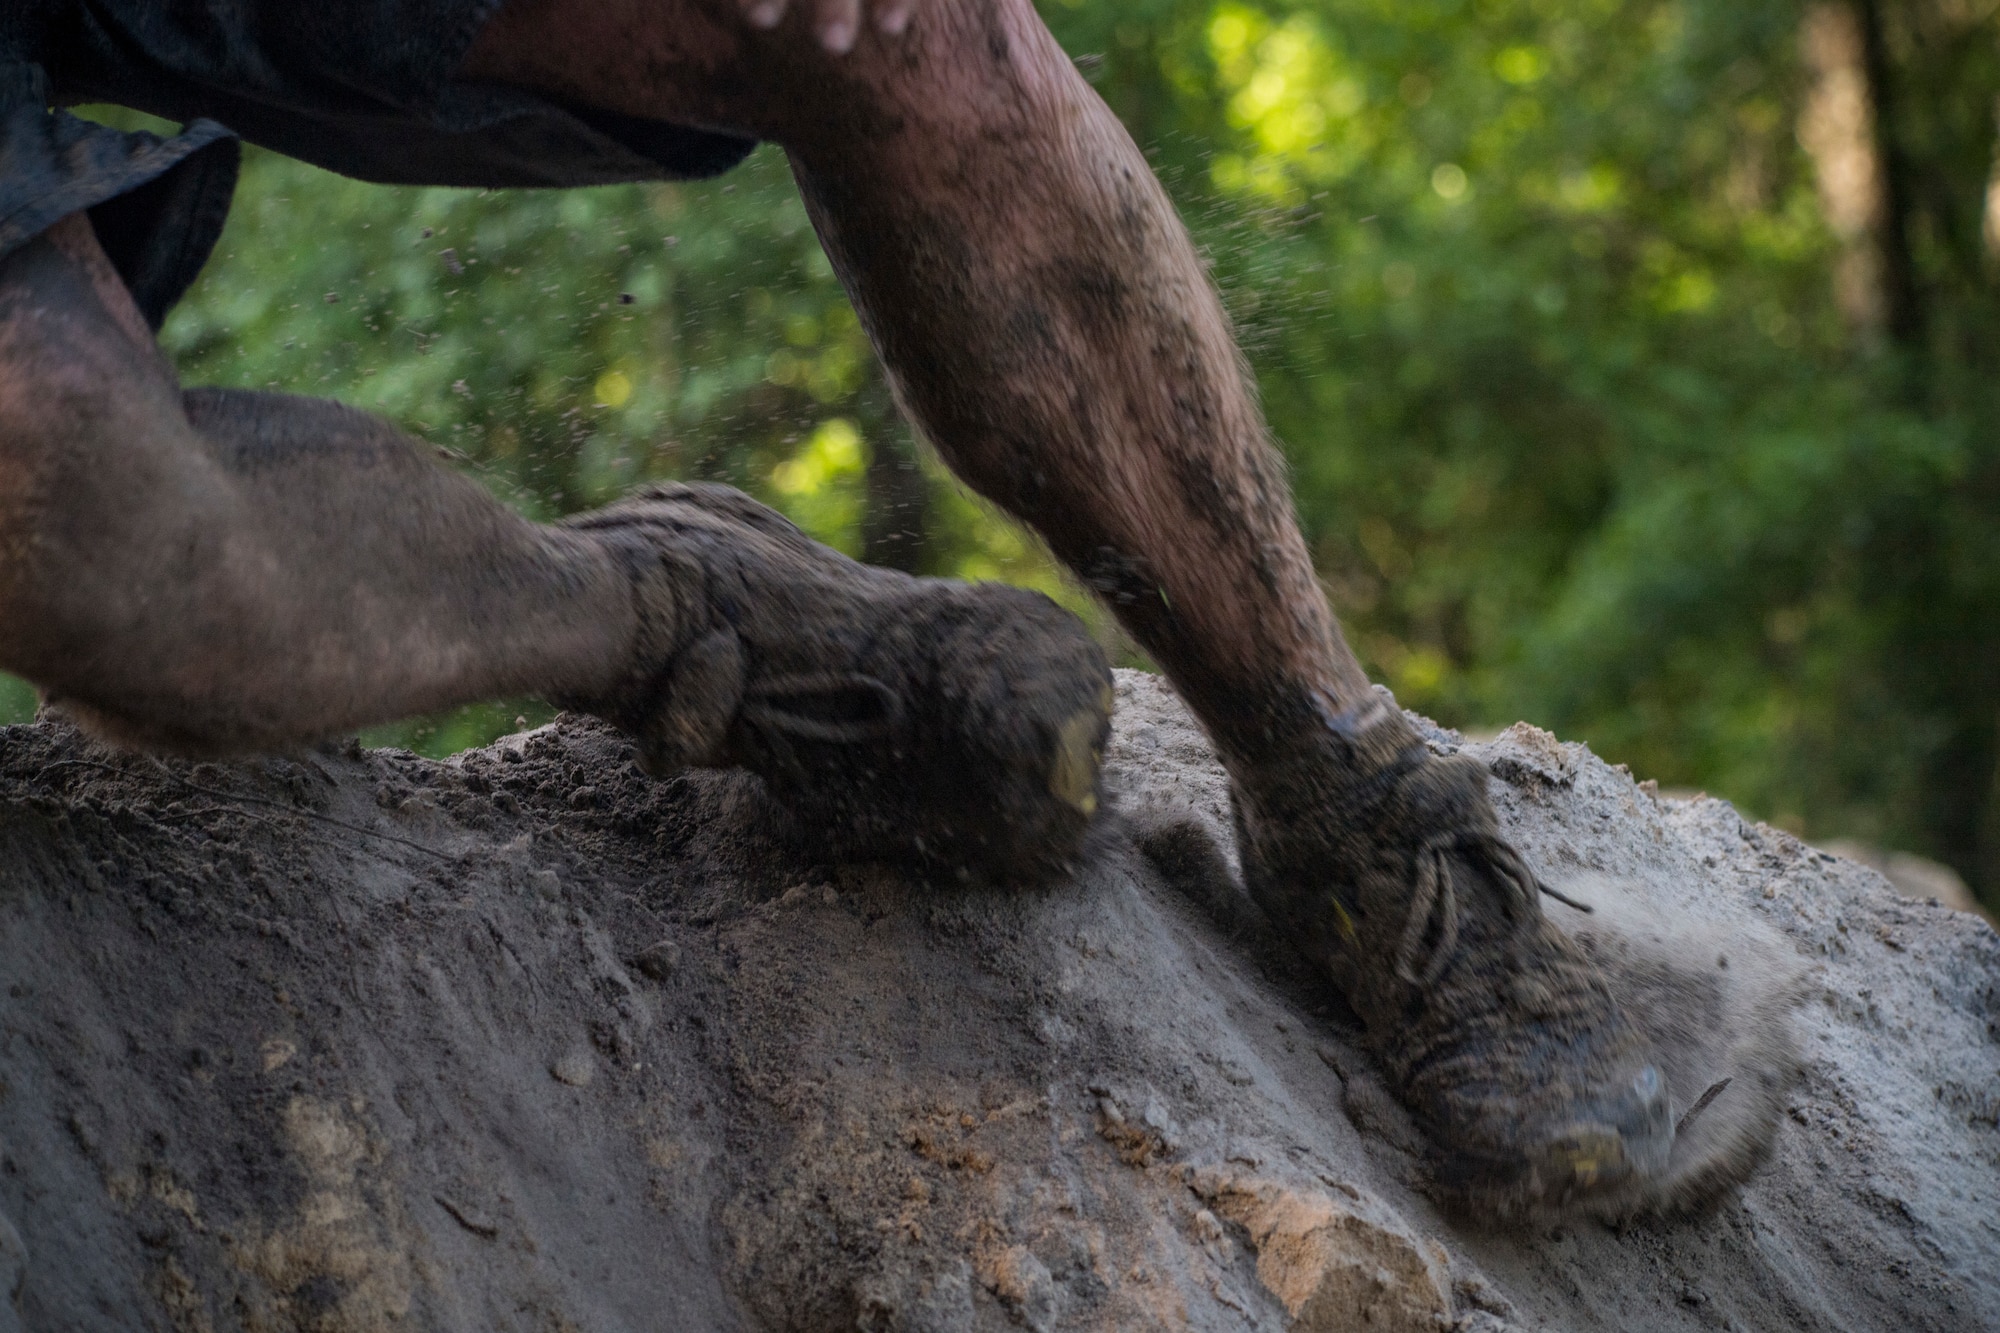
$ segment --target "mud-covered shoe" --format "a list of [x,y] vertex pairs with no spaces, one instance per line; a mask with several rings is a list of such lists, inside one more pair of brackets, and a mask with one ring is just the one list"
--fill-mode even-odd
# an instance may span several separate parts
[[1008,878],[1046,873],[1073,855],[1101,800],[1099,766],[1108,731],[1112,691],[1108,663],[1079,621],[1042,595],[1002,585],[921,578],[861,564],[809,539],[785,518],[732,488],[706,484],[662,485],[569,522],[607,542],[631,567],[641,626],[639,661],[630,682],[610,699],[566,702],[606,717],[638,737],[642,767],[658,775],[693,766],[748,768],[764,779],[793,832],[822,854],[839,859],[911,859]]
[[1665,1077],[1637,1031],[1624,1017],[1600,970],[1541,911],[1542,884],[1499,832],[1482,766],[1467,756],[1433,757],[1393,706],[1378,695],[1350,712],[1314,718],[1317,743],[1286,761],[1238,774],[1237,814],[1247,885],[1265,910],[1329,972],[1359,1018],[1395,1093],[1432,1140],[1440,1192],[1474,1211],[1505,1216],[1629,1194],[1666,1171],[1674,1136]]

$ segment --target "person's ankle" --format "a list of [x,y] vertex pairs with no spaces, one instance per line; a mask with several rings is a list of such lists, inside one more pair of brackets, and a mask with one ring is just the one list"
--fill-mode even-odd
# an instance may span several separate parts
[[[666,746],[670,757],[660,760],[651,753],[663,748],[658,736],[663,699],[677,671],[684,670],[691,645],[700,637],[704,619],[700,604],[701,571],[663,546],[658,539],[619,522],[618,506],[575,516],[552,529],[552,537],[581,547],[606,564],[626,583],[630,600],[630,636],[619,663],[597,687],[552,692],[552,701],[564,708],[595,715],[641,738],[641,766],[679,767],[695,759],[686,746]],[[734,698],[719,701],[702,731],[715,734],[733,710]]]
[[1370,688],[1364,694],[1342,698],[1323,686],[1305,685],[1278,694],[1250,716],[1238,719],[1219,740],[1224,760],[1240,796],[1271,820],[1342,818],[1369,804],[1368,792],[1395,784],[1397,776],[1429,758],[1424,743],[1385,689]]

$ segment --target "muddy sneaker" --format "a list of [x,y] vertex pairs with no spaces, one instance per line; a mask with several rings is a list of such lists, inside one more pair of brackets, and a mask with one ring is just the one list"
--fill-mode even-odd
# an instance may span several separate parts
[[1379,696],[1346,713],[1319,719],[1320,751],[1241,776],[1236,806],[1248,886],[1261,904],[1332,976],[1361,1020],[1391,1085],[1436,1146],[1435,1174],[1442,1193],[1465,1208],[1498,1216],[1544,1211],[1631,1191],[1666,1170],[1674,1135],[1664,1077],[1641,1038],[1621,1013],[1600,971],[1542,912],[1543,885],[1498,831],[1482,766],[1467,756],[1433,757],[1391,704]]
[[1044,874],[1073,855],[1101,800],[1099,770],[1112,700],[1109,666],[1078,620],[1041,595],[1007,586],[921,578],[863,565],[811,540],[785,518],[731,488],[704,484],[663,485],[569,523],[607,539],[632,565],[641,617],[641,668],[616,698],[573,704],[604,716],[639,737],[642,767],[658,775],[691,766],[744,767],[763,777],[793,831],[820,853],[840,859],[905,858],[1007,878]]

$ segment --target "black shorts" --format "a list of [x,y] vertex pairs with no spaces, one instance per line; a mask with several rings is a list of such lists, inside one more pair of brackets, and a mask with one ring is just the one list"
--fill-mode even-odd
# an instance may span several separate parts
[[[499,0],[0,0],[0,258],[71,213],[85,209],[145,316],[156,325],[193,280],[218,238],[238,173],[237,136],[342,174],[381,183],[489,187],[558,187],[713,176],[743,160],[755,143],[732,135],[599,112],[455,77],[474,39]],[[179,122],[183,132],[170,138],[116,131],[72,116],[60,107],[109,102]]]

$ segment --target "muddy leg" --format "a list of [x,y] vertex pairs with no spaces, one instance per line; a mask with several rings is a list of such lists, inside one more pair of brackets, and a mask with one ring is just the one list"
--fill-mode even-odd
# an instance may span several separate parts
[[1262,761],[1311,718],[1360,706],[1372,715],[1385,756],[1415,741],[1399,717],[1381,706],[1330,616],[1293,517],[1283,463],[1270,443],[1222,308],[1169,201],[1123,128],[1077,73],[1025,1],[921,3],[899,37],[865,24],[849,54],[833,56],[804,29],[840,5],[813,5],[765,33],[744,23],[731,0],[575,5],[565,0],[515,0],[481,36],[471,68],[486,77],[546,88],[628,112],[727,125],[774,138],[786,146],[823,241],[859,307],[907,410],[962,478],[1038,529],[1165,667],[1233,762]]
[[1660,1176],[1672,1145],[1671,1093],[1594,965],[1542,915],[1535,876],[1499,835],[1482,768],[1464,756],[1433,760],[1399,712],[1372,690],[1332,622],[1293,518],[1287,488],[1217,298],[1164,194],[1121,126],[1078,76],[1025,0],[921,0],[903,31],[848,26],[854,0],[812,0],[771,27],[751,25],[731,0],[512,0],[474,47],[473,72],[634,114],[751,131],[785,145],[823,240],[868,326],[906,408],[962,477],[1038,528],[1156,656],[1214,736],[1234,778],[1250,890],[1341,989],[1365,1022],[1394,1084],[1440,1147],[1440,1180],[1500,1209],[1559,1203]]
[[70,701],[103,729],[125,740],[203,752],[264,747],[482,698],[529,691],[602,695],[632,668],[637,625],[630,577],[589,535],[537,527],[509,513],[475,484],[436,465],[427,448],[377,419],[333,404],[271,395],[182,390],[80,215],[0,262],[0,664]]

